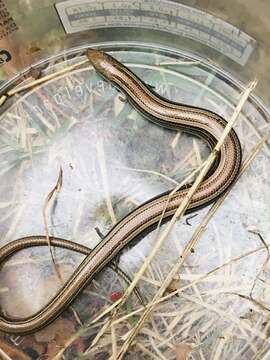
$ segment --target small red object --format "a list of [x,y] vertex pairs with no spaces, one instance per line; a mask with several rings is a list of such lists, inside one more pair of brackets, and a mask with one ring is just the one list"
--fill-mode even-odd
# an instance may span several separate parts
[[111,295],[111,299],[114,303],[115,302],[120,299],[123,295],[123,293],[121,292],[112,292]]

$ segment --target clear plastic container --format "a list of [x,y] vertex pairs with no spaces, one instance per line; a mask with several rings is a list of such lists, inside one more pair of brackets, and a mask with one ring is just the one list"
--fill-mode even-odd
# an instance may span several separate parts
[[[20,237],[36,234],[44,235],[47,229],[50,235],[72,240],[93,248],[114,224],[139,205],[164,191],[172,189],[205,160],[209,152],[204,142],[189,135],[161,128],[147,121],[128,104],[122,101],[118,91],[95,73],[85,62],[85,50],[90,46],[107,51],[127,65],[158,93],[171,100],[213,110],[229,120],[249,80],[258,79],[258,85],[244,107],[235,128],[242,144],[245,160],[269,130],[269,63],[268,14],[270,5],[263,1],[220,1],[160,1],[150,0],[52,1],[10,0],[6,5],[0,1],[2,24],[0,45],[2,96],[0,135],[0,212],[1,246]],[[268,321],[269,293],[268,285],[269,199],[269,144],[267,141],[215,214],[182,266],[166,293],[179,289],[179,294],[157,305],[124,358],[129,359],[182,359],[187,351],[195,359],[267,359],[269,325]],[[126,336],[139,319],[139,313],[115,325],[115,339],[108,330],[95,346],[92,342],[106,321],[106,316],[95,326],[92,321],[95,317],[122,295],[129,281],[106,266],[57,320],[42,330],[26,337],[3,334],[0,339],[3,356],[22,359],[108,359],[112,352],[112,343],[119,350]],[[53,252],[60,278],[54,268],[49,249],[24,250],[10,259],[2,268],[0,291],[1,311],[16,317],[29,316],[46,304],[78,266],[84,256],[58,249]],[[181,253],[209,212],[208,207],[178,221],[163,247],[138,285],[140,293],[146,302],[150,301]],[[149,254],[159,233],[155,230],[123,251],[117,266],[132,279]],[[117,317],[128,314],[142,306],[135,292]],[[62,186],[50,202],[45,200],[57,182],[60,167],[63,172]],[[7,92],[31,83],[33,87],[4,99]],[[50,80],[39,84],[35,82],[50,74]]]

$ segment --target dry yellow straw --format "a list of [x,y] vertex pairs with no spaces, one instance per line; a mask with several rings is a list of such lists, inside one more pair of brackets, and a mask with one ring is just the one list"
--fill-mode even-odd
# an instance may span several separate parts
[[10,97],[21,92],[32,88],[36,86],[44,83],[50,80],[58,77],[64,74],[74,70],[79,67],[88,63],[88,59],[67,67],[65,67],[65,68],[55,72],[52,74],[50,74],[30,82],[27,84],[20,86],[14,88],[10,90],[4,95],[3,94],[0,98],[0,107],[4,104],[8,97]]

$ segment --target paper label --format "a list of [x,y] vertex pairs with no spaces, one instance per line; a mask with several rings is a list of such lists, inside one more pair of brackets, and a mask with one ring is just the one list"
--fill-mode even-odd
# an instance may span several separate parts
[[241,65],[245,65],[255,46],[256,41],[247,34],[230,24],[203,11],[171,1],[165,0],[127,0],[123,1],[103,0],[98,1],[94,0],[69,0],[55,4],[56,8],[65,30],[69,34],[92,29],[116,27],[133,27],[154,29],[180,35],[192,39],[209,46],[220,52]]

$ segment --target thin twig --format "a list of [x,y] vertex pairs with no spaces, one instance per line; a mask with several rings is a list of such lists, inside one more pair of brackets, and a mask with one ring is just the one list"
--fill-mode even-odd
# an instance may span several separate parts
[[258,301],[256,300],[251,296],[247,296],[242,294],[231,292],[229,294],[235,295],[239,297],[249,301],[264,311],[268,312],[269,314],[270,312],[270,308],[264,305]]
[[264,246],[266,250],[267,254],[266,258],[259,271],[256,275],[255,279],[249,295],[252,300],[255,301],[252,294],[258,279],[263,272],[265,270],[270,258],[270,251],[265,241],[259,231],[253,230],[249,230],[249,232],[250,232],[257,235]]
[[63,347],[51,360],[58,360],[63,359],[63,355],[67,348],[81,335],[85,332],[85,328],[83,327],[79,330],[68,339],[65,343]]
[[147,173],[153,175],[155,175],[164,179],[168,181],[168,182],[172,182],[175,185],[179,185],[179,182],[159,172],[151,170],[142,169],[138,169],[129,167],[121,166],[117,166],[114,168],[118,169],[123,170],[133,171],[131,172]]
[[80,318],[78,313],[74,307],[75,306],[70,305],[70,308],[73,314],[75,319],[80,326],[83,326],[83,324]]
[[112,323],[111,327],[111,331],[112,347],[112,354],[113,358],[115,358],[117,354],[117,341],[115,327]]
[[42,210],[44,225],[46,238],[50,252],[51,256],[54,266],[54,268],[59,279],[62,284],[63,281],[61,275],[57,267],[52,251],[51,243],[49,233],[47,217],[47,209],[51,200],[55,194],[59,192],[62,186],[63,176],[63,174],[62,167],[60,167],[58,178],[56,184],[46,197],[43,206]]
[[58,71],[56,71],[52,74],[47,75],[43,77],[33,81],[25,85],[18,87],[15,88],[9,91],[8,91],[6,95],[10,97],[11,96],[18,93],[23,91],[38,86],[36,85],[42,84],[52,79],[54,79],[61,75],[62,75],[71,71],[79,67],[88,63],[88,59],[87,59],[73,65],[65,67],[65,68]]
[[12,360],[7,353],[3,352],[5,351],[0,348],[0,354],[3,359],[4,360]]
[[228,320],[236,325],[240,328],[242,328],[248,331],[252,334],[257,335],[260,339],[265,340],[269,343],[270,343],[269,337],[264,333],[258,330],[251,325],[247,322],[241,321],[241,320],[237,318],[232,316],[228,311],[222,310],[221,310],[212,304],[200,301],[199,299],[192,297],[194,296],[189,296],[182,294],[182,296],[185,300],[190,301],[196,304],[216,313],[220,316],[225,319],[227,318]]
[[95,345],[99,342],[100,339],[107,330],[110,325],[112,324],[112,320],[110,319],[108,319],[104,324],[102,328],[100,330],[96,335],[91,344],[87,350],[86,352],[87,352],[91,349],[93,349]]

